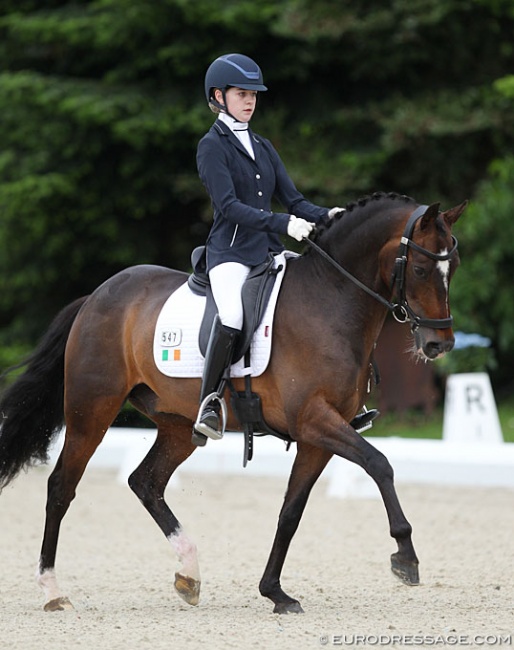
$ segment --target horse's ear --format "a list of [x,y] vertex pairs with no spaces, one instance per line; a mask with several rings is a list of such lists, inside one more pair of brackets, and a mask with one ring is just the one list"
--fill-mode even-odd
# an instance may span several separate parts
[[470,201],[466,200],[459,205],[444,212],[443,211],[443,216],[446,223],[451,227],[459,218],[466,208],[469,202]]
[[420,225],[421,230],[423,230],[428,226],[431,221],[436,219],[439,213],[440,202],[438,202],[429,206],[423,215],[421,220]]

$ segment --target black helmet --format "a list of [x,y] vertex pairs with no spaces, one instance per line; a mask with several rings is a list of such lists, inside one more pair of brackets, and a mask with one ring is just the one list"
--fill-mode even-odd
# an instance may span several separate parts
[[266,91],[267,87],[263,83],[263,75],[258,65],[250,58],[241,54],[233,53],[220,56],[208,68],[205,78],[205,93],[207,102],[217,104],[213,99],[211,94],[213,89],[217,88],[223,91],[230,87],[236,87],[245,90]]

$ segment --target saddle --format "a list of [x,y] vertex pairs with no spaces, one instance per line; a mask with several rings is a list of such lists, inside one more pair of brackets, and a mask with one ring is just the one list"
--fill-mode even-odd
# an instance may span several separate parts
[[[250,367],[250,347],[253,335],[262,320],[274,286],[277,274],[282,270],[282,266],[275,268],[274,256],[270,253],[266,261],[251,270],[242,288],[242,298],[244,319],[242,331],[234,353],[234,361],[245,357],[245,367]],[[231,396],[231,407],[243,427],[245,440],[243,466],[253,457],[253,435],[272,435],[287,442],[288,448],[292,441],[288,435],[272,430],[264,421],[260,396],[252,391],[250,372],[245,377],[245,391],[236,391],[230,379],[227,380]],[[199,333],[199,350],[205,356],[213,321],[218,311],[212,292],[208,275],[206,271],[206,256],[205,245],[194,249],[191,256],[192,272],[188,279],[188,285],[192,292],[206,297],[206,305]]]
[[[250,346],[253,335],[260,324],[263,317],[274,286],[277,274],[282,270],[282,266],[275,268],[273,255],[269,254],[267,260],[251,270],[243,286],[242,293],[243,310],[244,318],[242,330],[234,354],[234,362],[245,355]],[[208,275],[206,271],[206,256],[205,245],[194,249],[191,256],[193,272],[188,279],[189,288],[196,294],[206,297],[206,305],[199,333],[199,347],[201,354],[205,356],[214,318],[218,311],[212,292]]]

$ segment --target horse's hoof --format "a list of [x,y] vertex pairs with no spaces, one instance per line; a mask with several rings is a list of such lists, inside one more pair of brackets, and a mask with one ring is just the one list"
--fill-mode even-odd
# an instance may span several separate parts
[[295,600],[289,602],[277,603],[274,608],[273,613],[283,614],[287,614],[292,613],[296,614],[305,613],[299,602]]
[[419,585],[419,578],[418,561],[406,561],[401,559],[398,554],[393,554],[391,557],[391,569],[394,575],[401,579],[403,583],[412,586]]
[[66,597],[60,597],[49,601],[45,604],[43,608],[45,612],[64,611],[75,610],[70,600]]
[[198,605],[199,600],[201,582],[188,576],[185,576],[177,572],[175,575],[174,587],[179,596],[187,603],[191,605]]

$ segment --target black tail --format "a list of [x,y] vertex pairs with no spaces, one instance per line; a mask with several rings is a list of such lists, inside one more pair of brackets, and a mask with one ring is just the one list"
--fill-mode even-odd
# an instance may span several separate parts
[[24,372],[8,387],[0,397],[0,490],[16,477],[21,470],[37,463],[48,461],[48,450],[55,435],[62,429],[64,422],[64,356],[66,344],[71,328],[80,308],[88,297],[83,297],[75,301],[63,309],[56,317],[34,351],[25,361],[7,371],[4,376],[17,368],[25,368]]

